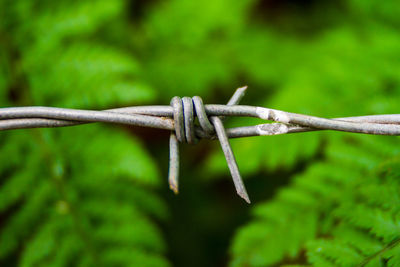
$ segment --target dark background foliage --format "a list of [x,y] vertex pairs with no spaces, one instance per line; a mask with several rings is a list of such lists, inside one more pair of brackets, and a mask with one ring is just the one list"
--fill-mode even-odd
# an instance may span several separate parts
[[[168,131],[98,124],[58,129],[18,130],[0,133],[0,266],[271,266],[294,265],[337,266],[400,266],[400,233],[399,150],[397,137],[383,137],[321,132],[232,140],[232,145],[253,204],[249,206],[236,196],[223,156],[217,143],[203,140],[196,146],[182,146],[181,193],[176,197],[167,187]],[[236,1],[220,0],[195,1],[175,0],[56,1],[44,0],[0,0],[0,106],[40,105],[94,109],[147,104],[168,104],[171,97],[201,95],[206,103],[225,103],[238,86],[249,85],[248,92],[242,103],[320,116],[334,117],[390,113],[399,113],[400,81],[400,4],[394,0],[381,1],[251,0]],[[227,126],[256,124],[254,119],[233,119],[226,122]]]

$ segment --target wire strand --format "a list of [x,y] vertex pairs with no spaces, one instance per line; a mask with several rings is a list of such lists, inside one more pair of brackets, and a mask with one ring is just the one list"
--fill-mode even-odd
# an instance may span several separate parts
[[[250,204],[250,201],[239,171],[232,149],[229,143],[229,138],[235,138],[255,136],[265,136],[325,130],[329,130],[379,135],[400,135],[400,114],[375,115],[337,118],[330,119],[288,112],[262,107],[255,106],[237,105],[246,92],[247,86],[237,89],[227,104],[223,105],[212,104],[204,105],[201,98],[197,96],[192,98],[186,97],[182,98],[174,97],[169,106],[144,106],[126,107],[99,111],[36,106],[26,107],[12,107],[0,108],[0,130],[61,127],[79,125],[87,123],[100,122],[156,128],[171,131],[170,140],[170,157],[169,179],[170,188],[178,194],[179,158],[179,142],[186,142],[190,144],[196,144],[198,139],[219,139],[222,148],[238,194]],[[227,117],[253,117],[273,122],[249,126],[238,127],[225,129],[222,121]],[[194,124],[197,117],[199,124]]]

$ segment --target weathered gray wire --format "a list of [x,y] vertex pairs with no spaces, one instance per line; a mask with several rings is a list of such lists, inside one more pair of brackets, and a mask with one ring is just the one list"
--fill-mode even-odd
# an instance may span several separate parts
[[[0,108],[0,130],[6,130],[27,128],[73,126],[73,125],[91,122],[106,122],[173,130],[174,126],[173,120],[168,117],[173,117],[173,111],[171,106],[145,106],[143,107],[131,107],[101,111],[82,110],[47,107],[24,107]],[[268,131],[272,126],[267,127],[263,124],[256,126],[250,132],[248,128],[238,127],[231,136],[232,131],[228,131],[228,137],[261,136],[259,135],[281,134],[293,132],[317,130],[331,130],[379,135],[400,135],[400,114],[376,115],[353,117],[334,119],[327,119],[311,116],[281,111],[262,107],[258,107],[239,105],[232,106],[224,105],[203,105],[208,116],[242,116],[253,117],[282,123],[286,125],[295,125],[303,127],[297,130],[291,129],[286,133],[283,126],[279,131]],[[15,122],[10,119],[26,119],[26,120]]]
[[[250,199],[247,192],[240,174],[236,160],[229,142],[222,120],[223,118],[216,116],[211,116],[210,118],[213,125],[218,138],[229,168],[235,187],[237,194],[241,197],[248,203],[250,204]],[[236,90],[234,94],[228,102],[227,106],[233,106],[239,103],[243,97],[247,88],[248,87],[243,87]]]
[[[285,124],[281,123],[268,123],[266,124],[262,124],[251,126],[238,127],[234,128],[227,129],[227,133],[230,138],[234,138],[256,136],[260,136],[279,135],[284,134],[306,132],[324,130],[331,130],[329,129],[321,129],[296,125]],[[397,114],[392,114],[388,115],[381,115],[359,116],[355,117],[335,118],[331,120],[338,120],[352,122],[362,123],[363,125],[368,124],[375,124],[400,125],[400,116]],[[394,131],[389,134],[383,134],[386,135],[398,135],[398,126]],[[374,134],[373,132],[367,132],[370,134]],[[352,132],[351,130],[346,132]],[[203,133],[199,133],[200,135]]]
[[[204,105],[201,97],[185,98],[173,97],[170,106],[147,106],[127,107],[100,111],[45,107],[20,107],[0,108],[0,130],[22,129],[44,127],[62,127],[94,122],[103,122],[148,127],[171,130],[170,143],[170,158],[169,183],[172,190],[178,193],[179,157],[179,142],[194,144],[200,138],[219,139],[231,173],[238,194],[248,202],[250,201],[240,175],[235,158],[229,143],[229,138],[234,138],[252,136],[263,136],[303,132],[323,130],[330,130],[381,135],[400,135],[400,114],[374,115],[328,119],[261,107],[237,105],[245,93],[246,87],[237,89],[227,105]],[[235,128],[225,129],[222,122],[224,117],[239,116],[254,117],[275,122]],[[199,125],[194,124],[195,117],[197,117]]]
[[234,183],[237,193],[241,197],[248,203],[250,203],[250,200],[243,182],[237,165],[236,160],[231,147],[227,136],[221,119],[215,116],[210,118],[214,126],[223,151]]
[[170,146],[169,155],[169,167],[168,180],[170,189],[176,194],[178,193],[179,189],[179,172],[180,166],[179,161],[180,163],[179,150],[179,142],[174,131],[171,131],[170,137],[169,148]]

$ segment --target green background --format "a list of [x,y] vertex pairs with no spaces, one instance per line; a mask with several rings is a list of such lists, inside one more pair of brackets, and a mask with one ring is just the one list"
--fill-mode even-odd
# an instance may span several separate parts
[[[332,132],[317,132],[278,136],[235,139],[231,143],[253,204],[249,206],[236,196],[223,155],[217,142],[202,140],[197,146],[181,145],[180,195],[174,196],[167,186],[168,131],[101,124],[54,129],[17,130],[0,133],[0,266],[228,266],[400,266],[400,191],[399,146],[397,138]],[[391,113],[399,113],[400,84],[400,3],[395,0],[380,1],[254,0],[231,1],[225,0],[186,1],[182,0],[84,0],[78,1],[0,0],[0,103],[1,107],[37,105],[90,109],[100,109],[134,105],[169,104],[171,97],[200,95],[206,103],[225,103],[237,87],[248,85],[249,89],[242,103],[325,117],[335,117]],[[227,119],[226,127],[256,124],[257,119]]]

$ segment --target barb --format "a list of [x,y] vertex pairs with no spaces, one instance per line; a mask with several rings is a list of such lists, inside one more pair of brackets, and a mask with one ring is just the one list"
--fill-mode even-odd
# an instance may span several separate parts
[[[248,204],[250,201],[239,171],[236,160],[231,147],[221,118],[217,116],[211,116],[209,120],[205,110],[203,102],[201,98],[196,96],[191,99],[188,97],[184,97],[181,99],[178,97],[174,97],[171,101],[171,105],[173,109],[173,115],[175,127],[174,131],[171,131],[170,140],[170,151],[169,174],[168,179],[170,188],[176,195],[179,191],[179,142],[186,142],[190,144],[194,144],[198,141],[195,135],[194,125],[193,121],[195,115],[197,115],[200,126],[208,136],[216,133],[221,145],[224,154],[238,195],[244,199]],[[236,90],[227,105],[231,106],[238,104],[244,95],[247,87],[243,87]]]
[[[329,119],[293,113],[262,107],[237,105],[244,95],[247,87],[238,88],[227,105],[204,105],[202,99],[197,96],[192,98],[186,97],[182,98],[174,97],[169,106],[145,106],[127,107],[100,111],[45,107],[18,107],[0,108],[0,130],[35,128],[43,127],[47,128],[79,125],[87,123],[102,122],[147,127],[170,130],[170,156],[169,181],[170,187],[176,194],[178,191],[179,159],[179,142],[194,144],[200,139],[219,139],[238,194],[250,204],[250,201],[240,175],[235,158],[229,143],[229,138],[234,138],[254,136],[264,136],[323,130],[330,130],[379,135],[400,135],[400,114],[375,115]],[[253,117],[275,122],[248,126],[225,129],[222,121],[227,117]],[[198,123],[194,122],[197,117]]]
[[[223,119],[216,116],[213,116],[210,118],[217,134],[219,140],[229,168],[236,190],[237,194],[241,197],[248,203],[250,204],[250,200],[243,182],[238,168],[237,163],[228,139],[222,120]],[[227,106],[232,106],[238,104],[243,97],[248,86],[237,89],[236,91],[228,102]]]

